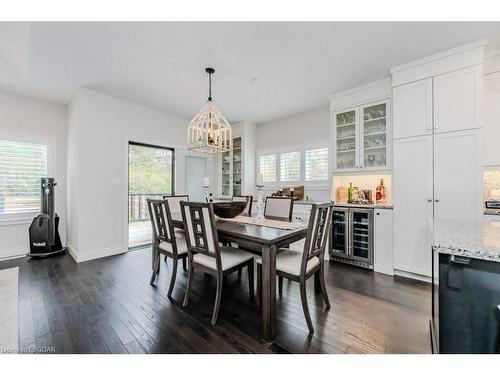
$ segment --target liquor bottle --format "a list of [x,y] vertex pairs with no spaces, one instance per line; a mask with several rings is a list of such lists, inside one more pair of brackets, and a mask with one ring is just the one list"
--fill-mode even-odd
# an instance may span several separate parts
[[380,179],[380,184],[377,186],[376,191],[376,203],[382,203],[386,202],[386,189],[384,185],[384,180],[382,179]]
[[348,196],[347,203],[353,203],[353,191],[352,182],[351,182],[348,189]]

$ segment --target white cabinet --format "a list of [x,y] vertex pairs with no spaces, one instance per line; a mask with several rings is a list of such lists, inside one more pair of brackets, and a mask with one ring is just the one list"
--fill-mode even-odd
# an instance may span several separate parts
[[253,195],[255,183],[255,134],[256,132],[255,125],[247,122],[235,124],[232,128],[232,147],[231,151],[219,154],[216,160],[216,179],[218,186],[218,197],[223,198],[231,198],[235,195]]
[[393,182],[394,240],[394,269],[426,276],[431,276],[431,241],[428,231],[428,227],[433,215],[433,140],[431,135],[414,137],[395,140],[394,147]]
[[476,92],[481,84],[482,77],[478,68],[473,67],[437,76],[433,78],[434,125],[434,133],[469,129],[477,127],[476,115],[478,96]]
[[482,171],[480,154],[480,130],[469,130],[467,131],[456,131],[434,135],[434,218],[439,219],[455,219],[480,220],[482,213]]
[[333,161],[333,172],[362,172],[370,170],[385,170],[390,169],[391,143],[392,138],[391,127],[391,88],[389,80],[382,80],[360,87],[356,88],[330,96],[331,116],[331,129]]
[[393,211],[389,209],[374,209],[374,271],[390,275],[394,275],[393,244]]
[[399,86],[393,88],[393,122],[395,125],[393,129],[395,139],[432,134],[432,78]]

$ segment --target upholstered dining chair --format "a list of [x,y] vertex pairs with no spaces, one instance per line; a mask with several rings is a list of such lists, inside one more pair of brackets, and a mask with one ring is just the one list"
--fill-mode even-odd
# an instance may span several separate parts
[[153,242],[152,246],[153,254],[153,271],[150,283],[153,286],[160,269],[160,255],[163,254],[173,260],[172,273],[169,288],[166,297],[170,297],[175,283],[178,264],[178,260],[181,259],[185,268],[185,263],[188,256],[187,245],[185,237],[178,234],[174,231],[168,200],[160,200],[148,199],[147,203],[153,231]]
[[218,317],[221,301],[224,276],[243,268],[247,266],[250,298],[253,301],[254,291],[254,255],[248,252],[232,247],[219,245],[215,222],[215,218],[212,204],[208,203],[203,203],[187,202],[183,201],[181,203],[184,226],[186,229],[186,236],[189,258],[189,266],[187,286],[183,303],[183,307],[187,307],[191,291],[194,272],[197,269],[216,276],[217,282],[217,288],[215,301],[211,324],[215,325]]
[[233,202],[246,202],[246,206],[244,211],[242,212],[250,216],[252,211],[253,196],[233,196],[232,199]]
[[267,218],[285,219],[290,220],[292,219],[293,209],[293,199],[286,197],[267,197],[265,202],[264,215]]
[[[181,209],[180,202],[183,201],[189,201],[189,197],[186,193],[181,195],[165,195],[164,194],[163,199],[168,201],[169,203],[169,207],[171,214],[176,214],[180,215],[181,213]],[[185,231],[182,229],[178,228],[174,228],[177,237],[185,235]],[[183,270],[187,272],[187,269],[185,260],[183,260]],[[167,256],[165,256],[164,260],[166,263],[167,259]]]
[[[315,274],[319,273],[319,282],[324,301],[327,309],[331,308],[324,280],[324,254],[328,236],[333,207],[333,202],[321,204],[313,204],[309,221],[308,230],[304,247],[302,252],[293,251],[284,249],[276,254],[276,274],[289,280],[299,282],[302,306],[308,328],[311,334],[315,332],[311,319],[307,302],[306,289],[306,281]],[[258,298],[260,301],[261,293],[262,261],[259,257],[257,260],[257,290]]]

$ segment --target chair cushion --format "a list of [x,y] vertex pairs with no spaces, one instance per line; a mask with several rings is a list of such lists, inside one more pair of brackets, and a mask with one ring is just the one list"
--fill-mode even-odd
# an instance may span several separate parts
[[[280,252],[276,256],[276,270],[284,272],[292,275],[299,276],[303,253],[295,250],[285,249],[280,249]],[[312,257],[308,262],[306,272],[309,272],[312,268],[316,266],[320,263],[318,257]],[[258,264],[262,264],[262,260],[260,257],[256,260]]]
[[[177,238],[177,234],[176,236],[176,240],[177,250],[178,254],[182,254],[187,253],[187,246],[186,239],[183,237]],[[172,253],[172,246],[169,242],[161,241],[159,245],[160,249],[167,252]]]
[[[254,257],[254,255],[248,252],[236,248],[230,247],[221,246],[220,248],[222,268],[226,270],[245,262]],[[212,269],[217,270],[215,258],[204,254],[198,253],[193,256],[193,260],[195,264],[199,264]]]

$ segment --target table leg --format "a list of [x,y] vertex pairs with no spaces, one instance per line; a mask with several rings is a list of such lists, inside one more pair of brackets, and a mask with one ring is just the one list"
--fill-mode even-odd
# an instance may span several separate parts
[[262,250],[262,278],[261,282],[262,290],[262,322],[264,339],[271,341],[277,336],[276,317],[276,248],[273,244],[272,246],[264,246]]

